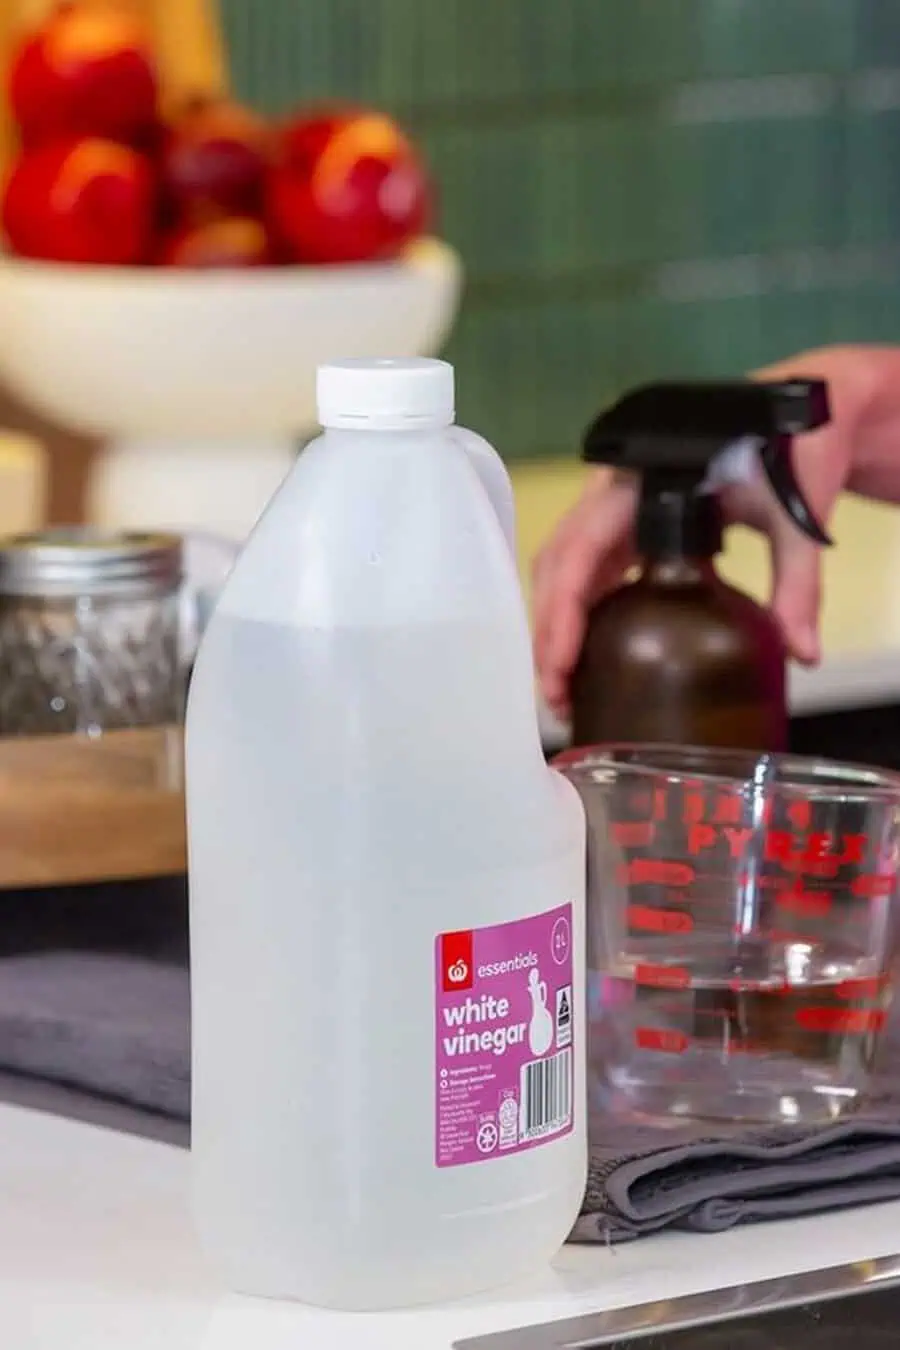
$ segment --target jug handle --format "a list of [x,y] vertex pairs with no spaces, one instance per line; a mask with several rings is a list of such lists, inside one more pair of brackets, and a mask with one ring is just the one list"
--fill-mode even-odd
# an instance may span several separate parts
[[215,533],[195,530],[182,531],[175,529],[172,533],[181,534],[184,548],[184,581],[180,601],[180,621],[182,650],[186,662],[190,664],[219,593],[241,550],[240,542]]
[[454,426],[451,433],[465,451],[493,507],[514,561],[517,555],[515,505],[512,485],[504,462],[491,444],[477,433],[459,426]]

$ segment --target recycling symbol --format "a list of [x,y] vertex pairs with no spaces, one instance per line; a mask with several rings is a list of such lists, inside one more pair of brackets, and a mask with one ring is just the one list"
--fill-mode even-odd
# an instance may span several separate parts
[[487,1154],[493,1152],[497,1146],[499,1137],[497,1128],[493,1121],[486,1121],[479,1126],[476,1137],[477,1148],[482,1153]]

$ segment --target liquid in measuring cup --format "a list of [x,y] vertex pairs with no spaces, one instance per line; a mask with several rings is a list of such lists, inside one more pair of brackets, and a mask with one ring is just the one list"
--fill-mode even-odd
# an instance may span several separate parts
[[593,1074],[596,1095],[608,1103],[610,1094],[638,1112],[739,1120],[813,1121],[835,1119],[856,1105],[870,1078],[890,1003],[890,982],[860,962],[858,952],[803,943],[779,944],[752,938],[732,948],[674,951],[653,962],[620,961],[595,978],[591,1001]]

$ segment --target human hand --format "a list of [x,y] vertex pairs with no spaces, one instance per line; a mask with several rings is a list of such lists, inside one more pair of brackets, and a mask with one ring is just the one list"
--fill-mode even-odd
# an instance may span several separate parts
[[[810,351],[755,373],[759,379],[820,378],[828,383],[832,420],[828,425],[795,439],[793,459],[797,479],[816,518],[826,527],[836,499],[845,487],[885,500],[900,501],[900,348],[835,347]],[[589,610],[618,583],[634,559],[633,529],[638,489],[633,479],[604,468],[593,471],[580,500],[561,522],[535,562],[533,593],[536,666],[544,699],[560,717],[568,713],[568,681],[579,657]],[[791,655],[803,664],[814,665],[820,659],[819,622],[821,583],[821,551],[788,519],[761,473],[753,482],[730,487],[720,496],[727,521],[752,526],[768,536],[772,559],[771,605]]]

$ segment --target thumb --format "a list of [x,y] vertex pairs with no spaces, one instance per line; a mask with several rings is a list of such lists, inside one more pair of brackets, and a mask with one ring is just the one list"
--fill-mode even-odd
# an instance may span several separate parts
[[820,548],[806,538],[789,521],[779,521],[770,535],[773,570],[772,610],[781,627],[787,647],[796,660],[807,665],[816,665],[821,657],[819,625],[822,585],[822,560]]

